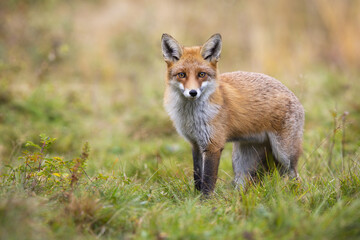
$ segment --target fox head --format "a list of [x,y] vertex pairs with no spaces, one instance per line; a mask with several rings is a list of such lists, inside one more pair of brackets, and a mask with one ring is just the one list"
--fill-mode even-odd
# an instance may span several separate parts
[[185,98],[195,100],[199,98],[207,92],[209,93],[214,91],[216,87],[217,69],[217,63],[220,57],[222,43],[220,34],[215,34],[209,38],[203,46],[189,47],[182,47],[174,38],[167,34],[163,34],[161,42],[163,56],[168,68],[167,74],[168,84],[176,91],[182,93]]

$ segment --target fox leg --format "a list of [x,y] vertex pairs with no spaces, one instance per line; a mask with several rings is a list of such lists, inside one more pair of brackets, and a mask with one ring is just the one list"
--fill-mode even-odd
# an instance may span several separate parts
[[274,157],[281,166],[282,167],[281,172],[288,174],[290,178],[295,179],[293,178],[298,178],[297,169],[297,162],[299,157],[301,153],[301,137],[291,136],[293,135],[287,135],[291,137],[285,137],[281,135],[273,133],[269,133],[268,135]]
[[220,148],[215,149],[209,148],[203,152],[203,161],[201,181],[201,192],[206,195],[207,195],[212,192],[213,192],[217,180],[218,170],[220,159],[221,153],[223,149],[223,148],[218,149]]
[[260,164],[262,164],[262,160],[266,158],[266,149],[265,145],[261,144],[255,144],[235,142],[233,145],[232,162],[235,177],[233,183],[238,187],[244,187],[248,178],[255,174]]
[[193,164],[194,168],[194,177],[195,189],[199,191],[201,191],[201,181],[202,171],[203,161],[201,152],[198,146],[199,145],[193,144],[192,147]]

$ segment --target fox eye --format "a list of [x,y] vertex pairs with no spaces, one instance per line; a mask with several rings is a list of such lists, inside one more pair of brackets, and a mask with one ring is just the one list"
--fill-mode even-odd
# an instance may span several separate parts
[[185,78],[186,76],[186,74],[182,72],[181,72],[177,74],[179,78]]
[[204,72],[200,72],[199,74],[198,72],[198,77],[202,78],[206,76],[206,73]]

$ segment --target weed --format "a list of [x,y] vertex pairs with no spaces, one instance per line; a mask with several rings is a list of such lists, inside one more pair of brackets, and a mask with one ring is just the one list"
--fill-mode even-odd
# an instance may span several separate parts
[[32,141],[28,141],[25,145],[26,147],[35,149],[32,151],[25,150],[19,158],[20,163],[16,168],[10,165],[6,165],[9,169],[9,171],[1,175],[1,179],[2,185],[14,185],[19,184],[26,190],[38,192],[45,191],[49,193],[61,189],[65,191],[72,189],[80,182],[81,177],[85,174],[86,163],[88,159],[90,150],[88,143],[84,144],[80,157],[69,160],[65,160],[61,157],[55,156],[51,157],[47,155],[47,152],[56,139],[42,134],[40,137],[40,144],[33,143]]

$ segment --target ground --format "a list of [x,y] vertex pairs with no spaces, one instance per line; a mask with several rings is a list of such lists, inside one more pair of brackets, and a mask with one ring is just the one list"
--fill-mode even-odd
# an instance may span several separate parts
[[[359,159],[360,107],[357,95],[360,89],[359,78],[360,49],[358,32],[360,20],[356,10],[360,7],[357,1],[335,2],[330,6],[323,0],[309,2],[265,1],[261,3],[190,1],[74,1],[34,1],[15,0],[0,2],[0,238],[5,239],[303,239],[360,239]],[[299,161],[300,181],[293,181],[279,176],[276,170],[267,174],[259,181],[240,191],[232,188],[231,144],[227,145],[222,155],[218,182],[213,197],[205,200],[193,188],[191,148],[177,133],[162,106],[166,66],[161,56],[160,39],[165,31],[186,45],[201,45],[215,32],[221,32],[223,39],[223,49],[219,66],[221,72],[240,70],[262,72],[277,78],[297,95],[306,111],[303,154]]]

